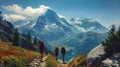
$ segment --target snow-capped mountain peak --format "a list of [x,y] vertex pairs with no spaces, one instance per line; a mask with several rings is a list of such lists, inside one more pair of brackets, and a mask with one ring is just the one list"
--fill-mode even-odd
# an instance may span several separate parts
[[69,20],[67,20],[64,18],[65,17],[57,13],[53,10],[50,8],[46,7],[45,10],[46,8],[46,12],[42,15],[40,15],[37,19],[30,21],[26,21],[26,23],[22,23],[17,25],[16,23],[15,25],[20,28],[21,26],[21,28],[25,28],[27,27],[31,29],[32,27],[35,31],[36,30],[40,32],[44,30],[51,31],[49,30],[53,31],[52,28],[53,30],[54,28],[54,33],[56,28],[56,32],[57,31],[61,30],[61,32],[72,31],[76,33],[76,31],[78,31],[77,33],[82,32],[86,32],[91,31],[103,33],[103,32],[107,32],[107,28],[101,25],[97,19],[86,18],[82,18],[84,17],[78,19],[72,18]]

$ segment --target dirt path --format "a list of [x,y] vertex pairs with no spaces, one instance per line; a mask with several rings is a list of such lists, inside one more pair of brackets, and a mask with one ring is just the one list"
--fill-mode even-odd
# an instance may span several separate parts
[[[49,56],[45,56],[43,59],[43,63],[42,61],[39,60],[41,59],[35,59],[27,66],[30,67],[45,67],[46,63],[45,59]],[[57,67],[67,67],[67,63],[63,64],[62,60],[57,60],[60,62],[57,63]]]
[[49,56],[47,56],[43,58],[43,62],[40,62],[38,66],[39,67],[45,67],[46,64],[45,59]]
[[56,66],[61,67],[67,67],[67,64],[64,64],[58,63],[58,65]]
[[34,59],[30,64],[29,62],[28,67],[45,67],[46,63],[45,60],[47,57],[47,56],[43,58],[43,61],[40,61],[40,59]]
[[67,67],[67,63],[65,63],[63,64],[62,60],[57,60],[60,62],[56,64],[59,64],[56,66],[61,67]]

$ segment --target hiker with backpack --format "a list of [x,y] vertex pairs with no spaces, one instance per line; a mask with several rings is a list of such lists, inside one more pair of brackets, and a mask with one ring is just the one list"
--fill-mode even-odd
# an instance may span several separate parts
[[41,40],[39,44],[41,44],[39,46],[41,57],[41,61],[43,61],[43,57],[45,46],[44,48],[44,44]]
[[65,63],[65,59],[64,61],[65,57],[66,51],[64,47],[62,47],[61,50],[62,57],[63,61],[63,63]]
[[58,60],[59,48],[57,46],[54,51],[55,51],[56,61],[58,61]]

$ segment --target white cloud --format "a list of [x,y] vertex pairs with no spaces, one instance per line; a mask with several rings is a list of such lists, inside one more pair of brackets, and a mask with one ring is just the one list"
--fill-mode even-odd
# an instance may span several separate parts
[[25,20],[26,18],[21,15],[13,14],[9,14],[11,15],[4,14],[4,15],[7,21],[8,20],[13,22],[21,20]]
[[[29,6],[25,8],[22,7],[23,7],[16,4],[13,4],[13,5],[3,6],[3,8],[13,13],[13,16],[15,13],[16,15],[20,15],[26,17],[26,19],[30,19],[30,18],[32,19],[32,18],[35,18],[37,17],[44,14],[47,10],[50,9],[50,7],[44,5],[39,6],[38,8],[33,8],[31,6]],[[9,17],[12,17],[8,15]],[[6,15],[7,15],[7,14]]]

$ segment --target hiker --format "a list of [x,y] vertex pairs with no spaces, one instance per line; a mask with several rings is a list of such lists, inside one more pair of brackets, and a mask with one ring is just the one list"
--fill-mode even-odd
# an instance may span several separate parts
[[64,58],[65,58],[66,51],[64,47],[62,47],[61,51],[63,62],[64,64],[65,62]]
[[58,61],[58,60],[59,48],[57,46],[54,51],[55,51],[56,61]]
[[39,46],[41,57],[41,61],[43,61],[43,57],[44,51],[45,46],[44,48],[44,43],[42,42],[38,43],[41,44]]

